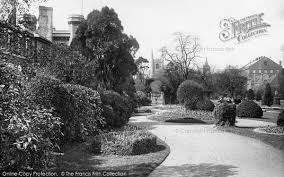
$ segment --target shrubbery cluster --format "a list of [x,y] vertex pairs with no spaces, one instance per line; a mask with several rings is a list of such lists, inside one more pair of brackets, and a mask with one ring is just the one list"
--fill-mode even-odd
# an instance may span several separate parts
[[203,99],[203,88],[201,85],[194,81],[190,80],[187,80],[180,84],[179,88],[178,86],[177,94],[177,98],[181,104],[184,104],[187,110],[188,109],[193,110],[197,109],[196,106],[197,102]]
[[137,91],[136,94],[137,98],[137,102],[138,106],[147,106],[151,105],[151,99],[148,98],[145,93],[141,91]]
[[126,124],[129,120],[133,111],[133,106],[129,98],[116,92],[112,91],[108,90],[110,91],[104,91],[100,94],[102,102],[104,105],[103,116],[105,117],[106,121],[108,127],[121,127]]
[[79,141],[84,140],[86,136],[100,132],[98,131],[102,128],[104,124],[104,119],[101,114],[102,112],[102,104],[100,98],[100,96],[98,92],[86,87],[78,85],[61,83],[60,81],[52,77],[38,76],[31,82],[30,86],[29,98],[38,104],[43,106],[47,108],[54,108],[55,115],[61,118],[63,125],[62,124],[63,140],[64,142]]
[[196,105],[196,109],[199,110],[206,111],[210,111],[212,112],[214,110],[215,106],[213,102],[207,98],[205,98],[203,99],[198,101]]
[[60,127],[61,123],[59,117],[53,116],[53,110],[45,108],[36,104],[32,101],[27,99],[25,95],[24,79],[21,73],[16,66],[6,63],[0,63],[0,125],[0,170],[24,170],[28,168],[39,169],[46,167],[49,163],[49,153],[56,149],[59,140],[58,137],[61,133]]
[[216,125],[225,126],[233,126],[235,125],[236,115],[236,105],[232,104],[224,103],[220,103],[222,104],[217,105],[214,110],[213,115],[214,113],[215,123]]
[[238,105],[237,110],[237,116],[240,117],[258,118],[262,117],[263,116],[263,112],[261,108],[258,104],[251,100],[244,100]]

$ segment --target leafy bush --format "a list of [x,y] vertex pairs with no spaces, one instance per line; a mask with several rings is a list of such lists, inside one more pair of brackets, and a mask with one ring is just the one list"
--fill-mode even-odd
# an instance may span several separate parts
[[244,100],[238,105],[237,110],[237,116],[240,117],[258,118],[262,117],[263,116],[263,112],[261,108],[258,104],[251,100]]
[[141,91],[137,91],[137,94],[136,92],[137,98],[138,106],[147,106],[151,105],[151,99],[148,98],[145,93]]
[[283,128],[284,124],[284,111],[280,111],[282,112],[278,115],[277,124],[278,126],[282,126]]
[[52,109],[44,109],[25,97],[24,77],[17,67],[11,64],[5,63],[0,63],[0,136],[1,134],[0,143],[0,170],[13,170],[21,170],[30,169],[34,170],[43,168],[50,165],[50,152],[57,149],[58,135],[61,134],[60,129],[60,118],[52,116]]
[[271,106],[273,103],[273,97],[270,85],[268,82],[265,87],[264,95],[263,97],[263,101],[264,105]]
[[233,126],[235,125],[236,115],[236,106],[234,104],[222,103],[221,103],[214,108],[214,112],[213,112],[215,120],[215,124],[217,125],[224,126]]
[[212,112],[213,111],[215,106],[213,102],[211,100],[207,99],[201,99],[203,100],[199,100],[196,105],[196,108],[197,110],[210,111]]
[[253,90],[251,89],[250,88],[247,92],[247,99],[250,100],[254,100],[255,96],[255,94]]
[[98,133],[104,125],[104,119],[101,115],[102,111],[102,106],[99,93],[98,92],[86,87],[78,85],[68,84],[64,84],[55,78],[43,76],[39,76],[34,79],[29,90],[29,97],[37,103],[47,108],[54,107],[55,111],[55,115],[62,118],[62,122],[63,142],[79,141],[84,140],[86,136]]
[[180,84],[180,85],[178,88],[177,93],[177,97],[180,103],[185,105],[186,109],[190,109],[192,110],[196,109],[196,104],[198,101],[203,99],[203,88],[201,85],[194,81],[191,80],[187,80]]
[[107,125],[110,127],[121,127],[126,124],[129,120],[133,111],[133,108],[130,102],[127,97],[123,96],[116,92],[112,91],[105,91],[101,93],[100,94],[103,105],[110,105],[112,109],[109,107],[104,106],[104,111],[103,115],[108,116],[106,119],[108,123]]
[[[92,144],[91,148],[91,150],[94,154],[95,152],[100,153],[100,152],[106,155],[136,155],[148,153],[153,151],[156,147],[156,140],[157,140],[155,136],[145,131],[137,130],[135,131],[124,131],[105,134],[100,135],[96,137]],[[95,148],[95,150],[92,149]]]

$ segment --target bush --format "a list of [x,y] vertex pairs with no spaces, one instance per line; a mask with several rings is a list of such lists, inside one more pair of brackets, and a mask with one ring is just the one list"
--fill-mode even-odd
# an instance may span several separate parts
[[271,106],[273,103],[273,97],[270,85],[271,84],[267,83],[265,89],[264,93],[263,100],[264,105]]
[[141,91],[137,91],[136,96],[137,94],[137,100],[139,108],[141,106],[147,106],[151,105],[151,99],[148,98],[145,93]]
[[196,109],[196,105],[198,101],[203,99],[203,88],[201,85],[194,81],[190,80],[187,80],[180,84],[180,85],[178,88],[177,93],[177,97],[180,103],[185,105],[186,109],[190,109],[192,110]]
[[254,100],[255,96],[255,94],[253,90],[251,89],[250,88],[247,92],[247,99],[250,100]]
[[133,109],[133,108],[127,97],[123,96],[116,92],[112,91],[105,91],[100,94],[101,96],[102,103],[105,105],[107,105],[111,106],[112,109],[109,107],[104,106],[104,111],[103,115],[108,116],[106,119],[108,123],[107,126],[112,127],[110,128],[117,127],[121,127],[126,124],[131,116]]
[[278,126],[282,126],[283,128],[284,124],[284,110],[282,111],[281,112],[278,116],[277,123]]
[[196,108],[197,110],[210,111],[212,112],[213,111],[215,106],[213,102],[211,100],[207,99],[203,99],[199,101],[198,101],[196,105]]
[[240,117],[258,118],[262,117],[263,116],[263,112],[261,108],[258,104],[251,100],[244,100],[238,105],[237,110],[237,116]]
[[236,105],[232,104],[225,103],[221,103],[214,108],[214,112],[213,112],[215,120],[215,124],[217,125],[224,126],[233,126],[235,125],[236,115]]
[[25,97],[24,77],[17,67],[11,64],[5,63],[0,63],[0,136],[1,134],[0,143],[0,171],[15,170],[23,170],[27,169],[38,170],[47,167],[50,162],[50,152],[56,150],[58,140],[57,138],[60,133],[60,118],[52,116],[53,110],[44,109]]
[[95,150],[91,149],[92,152],[97,151],[95,152],[100,152],[106,155],[138,155],[148,153],[153,151],[156,147],[157,146],[156,141],[157,140],[155,136],[145,131],[137,130],[135,131],[124,131],[105,134],[100,135],[93,141],[92,146],[91,148],[95,148]]
[[85,139],[87,135],[97,134],[104,125],[104,119],[101,115],[102,111],[102,106],[99,93],[98,92],[86,87],[78,85],[68,84],[64,84],[52,77],[39,76],[34,79],[29,90],[29,97],[37,103],[47,108],[53,107],[55,110],[55,115],[61,118],[63,124],[61,128],[64,136],[62,137],[63,142],[81,141]]

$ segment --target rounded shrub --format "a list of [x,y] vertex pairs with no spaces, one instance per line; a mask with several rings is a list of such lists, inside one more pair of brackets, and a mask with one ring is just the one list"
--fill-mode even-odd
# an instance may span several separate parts
[[194,81],[190,80],[186,80],[179,85],[177,92],[177,98],[180,103],[185,105],[186,109],[190,109],[192,110],[196,109],[196,105],[198,101],[203,99],[203,88],[201,85]]
[[108,114],[108,117],[106,117],[107,122],[109,123],[108,126],[111,127],[121,127],[125,125],[128,122],[133,110],[132,108],[133,108],[127,97],[123,96],[118,93],[114,91],[112,91],[108,90],[110,91],[105,91],[100,94],[101,96],[102,103],[105,105],[110,105],[112,109],[113,112],[111,114],[111,109],[109,108],[104,107],[104,115]]
[[281,112],[278,116],[277,120],[277,124],[278,126],[282,126],[283,128],[284,124],[284,110],[282,111]]
[[213,116],[214,114],[215,123],[216,125],[223,126],[233,126],[235,125],[236,115],[236,106],[234,104],[222,103],[218,105],[214,108]]
[[215,106],[213,102],[211,100],[207,99],[201,99],[203,100],[199,100],[196,105],[196,108],[197,110],[210,111],[212,112],[214,110]]
[[29,90],[29,96],[34,102],[47,108],[54,108],[55,115],[61,118],[61,122],[64,124],[61,127],[63,133],[62,142],[66,142],[79,141],[84,140],[88,135],[97,134],[104,125],[104,119],[102,115],[102,106],[100,96],[98,92],[89,88],[83,86],[71,84],[64,84],[55,78],[42,76],[38,76],[33,82]]
[[136,95],[137,97],[138,106],[147,106],[151,105],[151,99],[148,98],[145,93],[141,91],[137,91]]
[[262,117],[263,116],[263,112],[261,108],[258,104],[251,100],[243,100],[237,107],[237,116],[240,117],[258,118]]

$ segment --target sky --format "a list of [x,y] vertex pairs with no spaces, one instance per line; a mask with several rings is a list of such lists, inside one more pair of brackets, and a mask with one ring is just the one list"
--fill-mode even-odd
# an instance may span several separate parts
[[[94,9],[100,9],[105,6],[113,8],[117,13],[124,27],[124,32],[129,35],[133,35],[140,44],[140,48],[135,57],[141,56],[150,59],[152,49],[156,58],[160,56],[159,50],[163,47],[172,45],[174,38],[173,33],[178,32],[182,32],[186,34],[197,36],[200,38],[200,43],[203,49],[201,55],[205,58],[199,59],[202,66],[207,56],[208,61],[212,68],[218,70],[230,65],[241,67],[260,56],[266,56],[278,63],[281,59],[284,65],[284,0],[192,0],[83,0],[83,7],[82,0],[50,0],[42,5],[53,7],[54,25],[55,29],[68,29],[67,18],[68,14],[80,14],[82,10],[85,17]],[[264,13],[263,21],[271,25],[266,35],[254,37],[244,42],[238,43],[235,39],[230,41],[224,42],[219,39],[219,34],[221,31],[219,24],[221,20],[230,18],[241,19],[258,13]],[[37,13],[36,7],[34,10]]]

